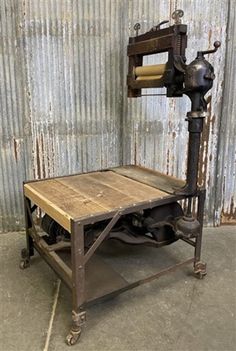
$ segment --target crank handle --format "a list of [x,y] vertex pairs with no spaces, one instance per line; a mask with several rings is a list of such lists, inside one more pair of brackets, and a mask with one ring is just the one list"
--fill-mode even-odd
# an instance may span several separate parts
[[197,57],[202,57],[206,54],[215,53],[221,45],[221,42],[219,41],[215,41],[214,44],[214,49],[210,50],[202,51],[198,51],[197,53]]

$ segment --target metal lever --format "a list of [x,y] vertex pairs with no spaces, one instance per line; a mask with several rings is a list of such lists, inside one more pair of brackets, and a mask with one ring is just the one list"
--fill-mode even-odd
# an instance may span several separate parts
[[203,57],[206,54],[215,53],[221,45],[221,42],[219,41],[215,41],[214,44],[214,49],[210,50],[202,51],[198,51],[197,54],[197,58]]
[[149,31],[153,32],[151,31],[157,31],[161,29],[160,27],[165,24],[170,22],[168,21],[170,20],[165,20],[161,22],[157,25],[150,29],[152,30]]

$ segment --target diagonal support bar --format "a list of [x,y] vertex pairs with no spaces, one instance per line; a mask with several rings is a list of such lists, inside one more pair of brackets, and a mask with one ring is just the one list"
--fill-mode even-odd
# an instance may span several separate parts
[[121,212],[117,212],[105,228],[101,233],[95,242],[89,249],[85,255],[84,258],[84,265],[88,261],[100,245],[110,232],[121,216]]
[[32,215],[31,207],[30,207],[28,203],[26,203],[26,207],[27,209],[28,215],[31,221],[30,235],[34,241],[38,243],[41,239],[39,235],[38,236],[34,221]]

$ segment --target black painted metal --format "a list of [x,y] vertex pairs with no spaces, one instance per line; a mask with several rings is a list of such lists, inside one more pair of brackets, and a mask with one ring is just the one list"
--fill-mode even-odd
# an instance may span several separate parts
[[[203,121],[207,107],[207,103],[204,97],[207,92],[212,88],[214,78],[215,78],[213,66],[204,58],[204,54],[214,53],[221,45],[219,41],[214,42],[214,50],[198,51],[196,59],[189,64],[186,64],[185,51],[187,44],[187,26],[178,21],[174,25],[167,28],[162,29],[158,26],[144,34],[130,38],[127,52],[129,57],[129,69],[127,78],[128,90],[128,97],[137,97],[142,96],[141,91],[142,88],[155,88],[167,87],[166,97],[177,97],[185,94],[191,99],[191,110],[187,116],[189,136],[186,183],[185,187],[176,192],[180,194],[195,194],[197,190],[199,155],[200,149],[201,135],[203,128]],[[166,64],[166,69],[161,80],[144,80],[140,81],[136,80],[135,71],[135,67],[142,64],[144,55],[151,55],[155,53],[161,53],[168,52],[168,60]]]

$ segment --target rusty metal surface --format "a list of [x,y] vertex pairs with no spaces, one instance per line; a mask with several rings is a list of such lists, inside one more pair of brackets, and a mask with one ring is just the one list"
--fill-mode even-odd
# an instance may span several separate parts
[[[236,67],[236,11],[235,2],[231,0],[229,11],[228,36],[227,45],[226,65],[224,85],[224,91],[222,111],[222,118],[219,132],[220,134],[218,160],[218,166],[216,171],[217,175],[216,199],[215,214],[215,220],[216,224],[223,223],[236,224],[236,99],[235,95],[236,79],[235,69]],[[224,201],[220,201],[221,198]]]
[[[126,45],[134,24],[139,21],[144,32],[164,19],[169,19],[174,9],[176,1],[139,0],[135,1],[117,0],[93,0],[87,1],[64,0],[27,1],[1,0],[0,5],[0,169],[0,231],[19,230],[23,225],[22,180],[31,179],[116,166],[122,163],[122,144],[119,137],[123,139],[123,159],[125,164],[134,162],[185,179],[187,126],[184,120],[188,106],[187,99],[167,99],[163,97],[143,97],[135,101],[127,100],[126,79],[127,70]],[[223,205],[223,221],[231,221],[235,216],[235,195],[236,191],[234,154],[235,146],[235,116],[234,98],[228,95],[235,85],[235,65],[232,52],[235,45],[235,35],[231,35],[227,56],[228,83],[225,87],[225,99],[222,122],[220,127],[226,42],[226,29],[228,18],[228,0],[219,2],[212,0],[178,0],[177,5],[185,10],[185,23],[189,24],[189,36],[187,52],[188,61],[194,58],[197,48],[210,48],[216,38],[222,41],[221,56],[210,57],[217,76],[211,96],[210,115],[206,122],[200,168],[200,179],[208,188],[206,214],[206,221],[212,223],[214,210],[215,224],[219,224]],[[229,33],[235,32],[235,9],[231,0]],[[220,161],[216,172],[218,146]],[[225,161],[229,154],[229,159],[227,167]],[[219,178],[217,192],[215,185]],[[153,59],[147,63],[156,63]],[[206,142],[209,135],[210,141]]]
[[[86,304],[90,303],[91,301],[99,299],[103,296],[125,287],[129,284],[127,281],[109,265],[103,260],[101,256],[94,254],[86,266],[85,271],[85,288]],[[71,256],[69,251],[64,251],[59,253],[59,255],[67,265],[71,268]]]
[[[94,279],[94,274],[92,284],[86,288],[86,276],[88,272],[85,266],[90,258],[91,259],[95,251],[102,243],[105,239],[107,232],[111,230],[117,219],[118,214],[115,215],[100,234],[87,252],[85,252],[84,239],[85,235],[84,226],[80,221],[71,220],[71,248],[70,252],[71,260],[71,269],[55,251],[49,250],[49,246],[43,237],[37,231],[32,214],[35,206],[31,207],[30,201],[25,197],[26,211],[28,216],[26,216],[26,243],[27,248],[23,250],[22,259],[19,266],[24,269],[30,265],[30,257],[34,255],[34,247],[55,272],[68,286],[72,291],[72,322],[70,330],[66,340],[70,346],[76,343],[81,333],[81,326],[85,323],[86,313],[85,309],[88,298],[88,303],[97,302],[124,292],[128,290],[150,282],[166,274],[173,272],[178,268],[193,262],[195,275],[199,278],[203,278],[206,273],[206,265],[200,261],[201,251],[201,241],[202,233],[205,190],[198,197],[198,212],[197,216],[200,222],[200,228],[195,243],[194,257],[182,262],[176,264],[149,276],[131,283],[127,283],[125,279],[116,275],[114,280],[114,274],[113,270],[106,271],[104,276],[104,265],[102,265],[102,276],[105,280],[99,279],[99,283],[103,283],[102,289]],[[98,297],[93,287],[94,283],[99,289]],[[98,279],[99,273],[92,268],[92,273],[93,271]],[[94,223],[94,217],[90,217],[90,224]],[[92,294],[87,292],[92,288]],[[32,239],[30,244],[28,236]],[[136,212],[135,208],[132,209]]]

